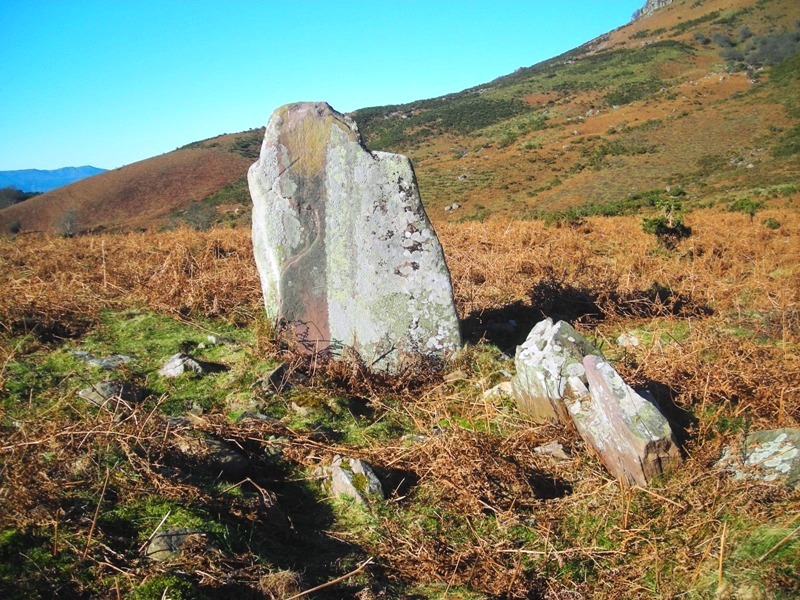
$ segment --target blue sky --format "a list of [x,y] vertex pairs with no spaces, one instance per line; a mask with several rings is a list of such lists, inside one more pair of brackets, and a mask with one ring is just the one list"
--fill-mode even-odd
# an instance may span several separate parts
[[284,103],[305,100],[325,100],[341,113],[369,106],[401,103],[456,92],[551,57],[626,23],[645,0],[595,0],[349,0],[0,0],[3,39],[0,45],[0,170],[91,165],[111,169],[175,149],[189,142],[263,125],[273,110]]

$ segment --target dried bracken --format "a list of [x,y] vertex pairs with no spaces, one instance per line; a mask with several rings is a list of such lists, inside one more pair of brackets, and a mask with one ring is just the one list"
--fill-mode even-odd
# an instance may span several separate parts
[[[6,528],[47,546],[52,562],[15,591],[54,589],[112,599],[185,572],[206,595],[238,593],[261,597],[292,596],[330,581],[314,597],[401,596],[421,587],[444,598],[472,592],[499,597],[666,597],[693,590],[700,595],[752,586],[796,594],[799,587],[784,549],[796,550],[792,519],[800,508],[800,494],[766,482],[736,481],[713,469],[723,447],[738,440],[744,430],[800,426],[800,216],[795,209],[773,207],[763,212],[782,223],[773,231],[739,214],[709,209],[688,214],[694,234],[667,253],[642,231],[638,217],[591,218],[579,227],[548,228],[537,222],[491,221],[438,227],[453,278],[459,312],[471,344],[441,372],[428,364],[411,365],[396,379],[373,375],[356,361],[339,362],[295,356],[275,339],[272,326],[261,319],[260,291],[247,232],[236,229],[57,238],[28,235],[0,241],[0,393],[9,389],[13,364],[31,354],[42,356],[99,325],[104,311],[151,310],[200,327],[205,318],[255,330],[247,351],[258,359],[282,360],[301,382],[264,399],[287,413],[292,402],[325,417],[320,427],[256,417],[233,423],[221,409],[178,421],[163,414],[164,397],[151,397],[136,407],[116,401],[92,411],[66,387],[40,405],[32,395],[27,412],[6,403],[3,425],[0,509]],[[571,429],[531,425],[503,398],[483,395],[512,365],[492,344],[510,353],[542,316],[567,319],[605,351],[628,383],[651,390],[674,426],[684,453],[685,467],[649,489],[621,489]],[[384,480],[388,500],[360,516],[332,510],[311,476],[314,468],[336,454],[369,460]],[[196,536],[170,565],[146,561],[139,550],[170,508],[186,510],[181,518],[225,526],[231,535]],[[200,435],[224,441],[249,459],[251,466],[243,481],[222,481],[181,450],[180,438]],[[562,461],[532,449],[556,438],[570,457]],[[84,578],[58,572],[58,560],[86,566]],[[130,517],[131,506],[152,511]],[[618,343],[621,333],[636,343]]]

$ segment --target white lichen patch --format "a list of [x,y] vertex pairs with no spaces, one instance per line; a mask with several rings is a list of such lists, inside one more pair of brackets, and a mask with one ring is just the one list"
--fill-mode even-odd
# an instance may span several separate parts
[[726,448],[716,466],[721,469],[730,471],[735,480],[751,479],[769,482],[782,482],[791,487],[800,487],[800,430],[790,429],[779,429],[766,431],[752,432],[746,436],[740,449]]

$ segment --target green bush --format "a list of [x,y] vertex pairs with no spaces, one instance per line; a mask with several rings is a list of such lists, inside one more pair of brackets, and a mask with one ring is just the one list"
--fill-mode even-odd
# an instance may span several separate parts
[[679,240],[689,237],[692,232],[691,228],[685,225],[681,216],[674,216],[671,219],[663,215],[643,219],[643,231],[656,236],[660,244],[667,249],[674,249]]
[[728,205],[728,211],[733,212],[741,212],[749,216],[752,221],[757,211],[763,208],[764,204],[763,201],[757,200],[753,200],[749,198],[740,198]]
[[772,230],[776,230],[780,228],[780,222],[775,219],[771,217],[766,219],[761,223],[767,228]]
[[643,219],[642,226],[645,233],[655,235],[662,246],[670,250],[674,249],[678,241],[689,237],[693,231],[685,224],[681,213],[683,205],[673,197],[666,198],[658,197],[654,199],[656,206],[663,211],[661,215]]

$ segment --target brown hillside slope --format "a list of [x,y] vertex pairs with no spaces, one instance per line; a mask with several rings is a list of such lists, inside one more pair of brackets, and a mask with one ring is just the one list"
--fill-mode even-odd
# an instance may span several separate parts
[[6,231],[16,221],[24,232],[35,231],[68,234],[100,229],[132,229],[162,224],[166,217],[196,202],[200,202],[242,177],[253,160],[262,134],[260,130],[221,136],[187,146],[165,154],[125,166],[57,189],[0,211],[0,231]]
[[[680,0],[650,15],[600,37],[567,54],[446,98],[359,111],[355,113],[370,148],[406,152],[415,162],[425,204],[433,220],[474,220],[495,212],[523,218],[580,206],[620,201],[633,194],[673,186],[683,186],[689,200],[726,200],[733,194],[753,195],[778,185],[797,184],[800,162],[797,152],[777,152],[778,145],[796,145],[797,99],[800,89],[797,61],[759,63],[747,48],[768,39],[773,46],[789,47],[786,37],[797,33],[800,21],[800,4],[792,0]],[[490,103],[525,102],[514,116],[491,121],[472,119],[472,107]],[[779,66],[785,74],[780,84],[772,73]],[[462,206],[458,211],[444,212],[454,201]],[[743,52],[745,61],[729,58]]]

